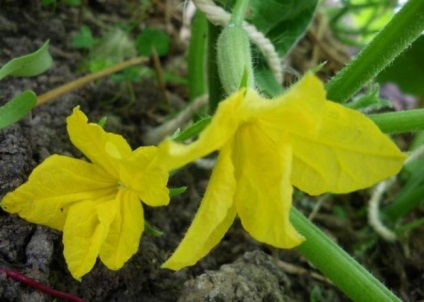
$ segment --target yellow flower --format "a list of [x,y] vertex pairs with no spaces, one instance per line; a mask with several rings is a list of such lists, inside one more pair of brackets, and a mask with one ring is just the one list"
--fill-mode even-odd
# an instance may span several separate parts
[[163,267],[175,270],[194,264],[211,250],[223,237],[237,215],[246,231],[257,240],[281,248],[289,248],[299,245],[304,238],[294,229],[289,220],[289,211],[291,206],[293,186],[312,195],[321,194],[325,192],[344,193],[368,187],[398,172],[401,168],[405,157],[391,140],[380,131],[374,123],[360,113],[327,100],[323,85],[313,74],[308,74],[283,96],[272,100],[263,99],[254,91],[249,89],[238,92],[221,102],[212,121],[195,142],[185,145],[166,140],[159,145],[161,157],[169,169],[176,169],[215,150],[220,152],[206,192],[196,216],[182,241],[172,256],[164,263]]
[[27,182],[14,191],[5,196],[1,205],[3,209],[11,213],[17,213],[23,218],[31,222],[45,225],[58,230],[63,230],[64,255],[69,269],[74,278],[79,279],[93,268],[98,256],[107,267],[113,270],[120,269],[129,258],[137,252],[144,225],[143,209],[140,200],[150,206],[168,205],[169,196],[167,187],[168,171],[158,162],[158,147],[141,147],[133,151],[122,136],[106,132],[99,125],[87,122],[87,117],[76,107],[67,120],[67,129],[72,143],[85,154],[92,163],[60,155],[52,155],[34,169]]

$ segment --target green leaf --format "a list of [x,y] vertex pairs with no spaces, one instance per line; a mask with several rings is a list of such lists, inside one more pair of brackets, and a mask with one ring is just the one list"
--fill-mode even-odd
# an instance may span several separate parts
[[105,127],[107,120],[107,116],[103,116],[97,123],[99,125],[103,128]]
[[259,90],[263,93],[269,97],[275,97],[282,94],[283,90],[281,86],[276,80],[274,76],[267,66],[263,64],[261,64],[256,67],[254,71],[255,73],[256,84]]
[[132,66],[134,67],[129,67],[124,69],[123,71],[119,73],[113,74],[111,78],[115,83],[124,82],[134,82],[138,81],[142,77],[143,73],[145,74],[144,70],[139,66]]
[[325,62],[322,62],[310,69],[310,71],[314,74],[318,73],[327,63],[327,61],[323,61]]
[[295,0],[270,0],[266,1],[260,0],[251,0],[249,10],[251,14],[247,19],[253,24],[272,41],[280,56],[285,56],[289,51],[303,35],[312,19],[318,0],[305,0],[301,1]]
[[155,227],[151,225],[145,220],[144,223],[144,232],[152,236],[157,237],[164,235],[162,234],[164,233]]
[[[251,0],[249,6],[247,16],[247,21],[252,24],[272,42],[281,58],[284,57],[296,44],[298,40],[302,37],[311,21],[317,5],[318,0],[305,0],[301,1],[295,0]],[[259,63],[255,66],[255,77],[257,88],[270,96],[275,96],[281,94],[282,90],[279,83],[276,82],[269,70],[262,55],[257,51],[254,50],[255,63]],[[235,0],[225,1],[227,11],[231,11]]]
[[63,0],[63,3],[69,6],[81,6],[82,3],[81,0]]
[[47,6],[56,5],[57,0],[56,2],[56,0],[41,0],[41,4],[44,6]]
[[91,49],[88,58],[88,69],[92,72],[96,72],[108,67],[119,63],[123,61],[127,58],[135,57],[137,51],[134,42],[127,32],[119,28],[115,27],[109,31],[99,39]]
[[[390,21],[394,14],[394,8],[397,4],[396,1],[378,1],[374,2],[367,0],[351,0],[351,5],[359,8],[350,15],[352,21],[354,22],[350,26],[354,28],[362,29],[362,35],[359,36],[363,42],[370,42],[375,35],[380,30]],[[345,18],[345,23],[347,23]]]
[[342,220],[346,220],[348,217],[348,216],[345,210],[341,206],[335,205],[332,209],[332,211],[335,217],[337,217]]
[[153,29],[146,29],[136,38],[136,46],[139,54],[143,56],[150,56],[152,49],[155,49],[158,55],[161,56],[168,54],[170,42],[170,37],[161,30]]
[[98,58],[100,59],[95,58],[97,59],[93,59],[88,62],[88,70],[92,73],[97,72],[106,68],[112,64],[109,64],[107,60],[108,59],[102,58]]
[[[301,1],[295,0],[250,0],[247,16],[247,21],[255,26],[262,33],[273,42],[273,43],[281,57],[285,56],[288,52],[304,34],[308,26],[311,21],[317,5],[318,0],[305,0]],[[228,11],[234,6],[235,0],[226,1],[225,9]]]
[[398,228],[396,229],[397,233],[403,234],[407,232],[409,232],[423,225],[424,225],[424,218],[418,218],[420,219],[415,219],[411,222],[405,224]]
[[177,75],[169,72],[165,72],[164,74],[164,78],[167,83],[171,83],[183,85],[188,85],[189,82],[187,78],[180,76]]
[[394,8],[398,5],[397,1],[391,1],[379,0],[375,1],[363,0],[351,0],[347,1],[342,1],[337,5],[326,8],[326,11],[329,18],[329,24],[336,37],[345,44],[358,47],[362,47],[369,43],[376,34],[388,23],[395,13]]
[[30,91],[31,90],[27,90],[22,93],[11,100],[4,105],[5,106],[0,107],[0,129],[4,128],[16,122],[22,118],[35,106],[37,101],[37,97],[34,92]]
[[424,90],[424,37],[422,34],[415,42],[388,67],[381,72],[377,77],[377,81],[380,83],[392,82],[396,83],[403,92],[406,93],[418,96],[424,96]]
[[388,108],[392,107],[392,103],[388,100],[379,98],[379,85],[377,84],[373,85],[369,84],[365,93],[358,96],[354,98],[352,102],[345,105],[351,109],[362,110],[366,110],[368,111],[377,109]]
[[89,49],[93,47],[95,42],[91,31],[89,27],[85,25],[82,25],[78,34],[73,38],[71,43],[73,48],[82,48]]
[[48,51],[48,40],[42,47],[33,53],[16,58],[13,59],[4,65],[0,70],[0,80],[9,75],[13,76],[28,77],[39,75],[49,69],[52,64],[52,59]]
[[187,186],[183,186],[183,187],[174,188],[170,188],[169,191],[169,196],[172,197],[179,195],[183,193],[187,190],[188,187]]
[[309,301],[312,302],[316,302],[323,301],[323,295],[322,291],[320,287],[316,285],[316,286],[313,287],[309,295],[310,297]]
[[210,123],[211,119],[211,117],[207,117],[198,121],[191,125],[181,132],[177,133],[172,139],[176,141],[184,141],[197,135]]

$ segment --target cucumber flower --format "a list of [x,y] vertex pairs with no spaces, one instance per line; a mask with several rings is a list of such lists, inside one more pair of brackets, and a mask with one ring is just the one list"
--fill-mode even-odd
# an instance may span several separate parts
[[291,248],[300,244],[304,239],[290,223],[289,214],[292,202],[293,186],[312,195],[317,195],[325,192],[344,193],[368,187],[397,173],[401,168],[405,157],[391,140],[379,130],[375,124],[361,113],[327,100],[323,84],[313,74],[308,74],[284,95],[272,100],[264,99],[251,89],[243,89],[221,102],[214,117],[195,142],[186,145],[166,140],[159,145],[161,159],[171,171],[219,149],[219,154],[207,188],[199,209],[185,236],[172,256],[164,263],[163,267],[176,270],[192,265],[209,252],[223,237],[237,215],[246,231],[255,239],[278,248]]
[[13,192],[7,194],[2,201],[1,206],[6,211],[17,214],[30,222],[44,225],[63,232],[64,256],[73,278],[79,279],[93,268],[98,256],[109,269],[119,270],[129,258],[137,252],[144,225],[143,207],[140,200],[150,206],[160,206],[169,204],[169,196],[167,187],[168,171],[158,160],[158,147],[141,147],[133,151],[122,136],[106,132],[99,125],[87,122],[87,117],[76,107],[67,119],[67,129],[72,142],[91,162],[53,154],[32,171],[28,181]]

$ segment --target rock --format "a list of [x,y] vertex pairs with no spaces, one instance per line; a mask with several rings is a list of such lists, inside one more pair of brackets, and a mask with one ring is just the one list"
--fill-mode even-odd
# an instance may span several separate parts
[[286,275],[276,267],[271,257],[260,251],[246,252],[243,256],[231,264],[222,265],[218,271],[208,271],[192,280],[186,281],[178,301],[183,302],[230,302],[234,301],[253,302],[265,301],[270,302],[277,302],[292,301],[286,295],[286,289],[289,285],[289,281]]

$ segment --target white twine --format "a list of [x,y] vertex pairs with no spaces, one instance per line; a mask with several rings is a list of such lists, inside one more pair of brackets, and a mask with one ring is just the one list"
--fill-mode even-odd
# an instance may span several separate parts
[[[368,209],[368,220],[370,225],[374,230],[378,234],[387,241],[395,241],[397,237],[395,233],[386,227],[382,222],[380,218],[379,211],[379,206],[382,199],[385,191],[391,187],[394,182],[394,178],[383,181],[374,186],[369,202]],[[404,166],[410,164],[410,163],[423,157],[424,155],[424,144],[416,149],[412,152],[404,163]]]
[[380,235],[384,240],[392,242],[397,239],[396,234],[388,228],[383,224],[380,218],[379,211],[379,204],[382,199],[383,195],[387,189],[393,182],[393,177],[392,179],[383,181],[374,186],[368,206],[368,221],[370,225],[378,235]]

